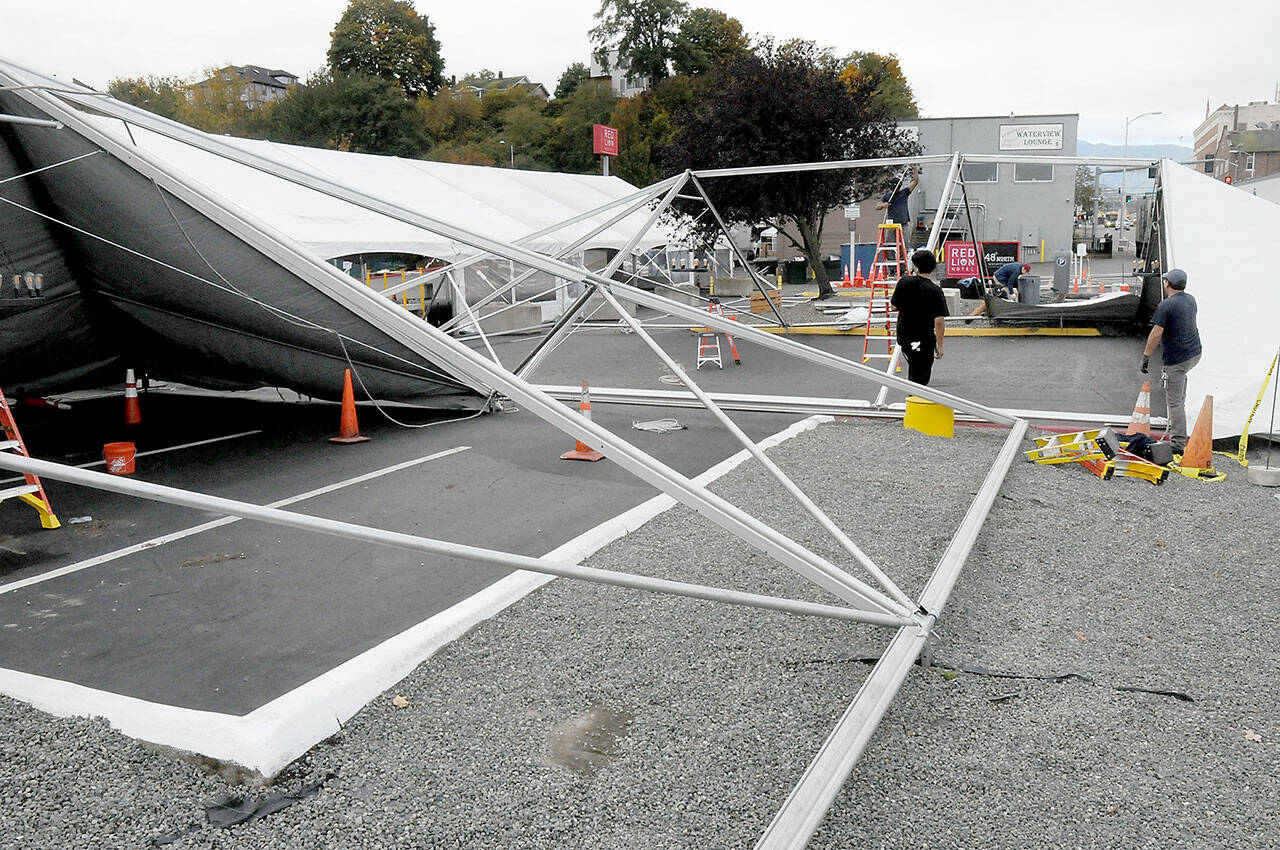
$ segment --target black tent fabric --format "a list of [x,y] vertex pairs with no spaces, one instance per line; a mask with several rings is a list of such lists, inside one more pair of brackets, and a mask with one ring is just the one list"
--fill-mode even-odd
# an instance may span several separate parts
[[[0,384],[8,393],[38,395],[119,380],[126,365],[156,377],[217,389],[283,386],[317,397],[334,398],[341,394],[343,370],[351,364],[374,397],[455,408],[477,408],[483,399],[462,380],[398,342],[342,302],[326,294],[267,254],[73,130],[0,123],[0,179],[25,175],[0,183],[0,270],[8,284],[0,303]],[[0,91],[0,112],[34,118],[49,117],[14,93]],[[15,297],[11,277],[29,270],[43,275],[43,295]]]

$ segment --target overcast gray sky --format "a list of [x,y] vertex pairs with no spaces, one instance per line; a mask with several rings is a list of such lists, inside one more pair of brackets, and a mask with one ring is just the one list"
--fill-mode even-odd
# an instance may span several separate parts
[[[1081,139],[1121,143],[1126,119],[1156,109],[1164,114],[1135,121],[1130,128],[1130,143],[1191,143],[1192,132],[1209,104],[1274,100],[1280,73],[1273,41],[1280,28],[1280,3],[1253,3],[1247,17],[1197,2],[1128,0],[1031,0],[975,3],[962,0],[905,0],[897,3],[860,0],[695,0],[737,17],[751,34],[810,38],[842,54],[864,49],[898,54],[925,117],[1079,112]],[[67,78],[74,77],[100,88],[115,76],[196,75],[206,66],[254,64],[286,69],[304,76],[324,64],[330,33],[348,0],[0,0],[0,56]],[[416,0],[415,7],[432,21],[442,44],[446,74],[463,74],[483,68],[530,76],[552,89],[561,71],[573,61],[586,61],[597,0],[541,0],[469,2]]]

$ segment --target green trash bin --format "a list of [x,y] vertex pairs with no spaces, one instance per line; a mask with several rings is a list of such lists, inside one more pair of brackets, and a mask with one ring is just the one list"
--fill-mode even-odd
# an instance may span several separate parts
[[788,284],[804,284],[808,276],[808,263],[804,260],[788,260],[783,262],[783,268],[784,282]]

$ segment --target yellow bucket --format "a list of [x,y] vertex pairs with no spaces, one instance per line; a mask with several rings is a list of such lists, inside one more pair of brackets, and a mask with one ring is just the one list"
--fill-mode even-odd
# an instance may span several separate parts
[[910,394],[906,399],[906,407],[904,419],[904,427],[916,430],[927,435],[954,438],[954,413],[953,409]]

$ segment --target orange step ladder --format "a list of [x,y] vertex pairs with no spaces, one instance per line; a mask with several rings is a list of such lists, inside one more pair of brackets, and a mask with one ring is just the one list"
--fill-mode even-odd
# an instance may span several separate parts
[[870,281],[874,283],[878,281],[896,281],[907,273],[907,254],[901,225],[896,223],[879,224],[875,254],[872,265]]
[[[872,360],[891,361],[896,337],[896,317],[891,309],[890,300],[893,288],[907,270],[905,245],[901,225],[896,223],[879,224],[875,254],[868,284],[871,288],[868,310],[868,317],[864,335],[863,365]],[[880,347],[883,342],[884,351],[872,350]]]
[[[25,484],[0,490],[0,502],[12,498],[18,498],[37,510],[43,529],[57,529],[61,525],[54,513],[49,500],[38,477],[31,474],[25,474]],[[7,400],[0,390],[0,426],[3,430],[3,439],[0,439],[0,451],[10,452],[25,457],[29,456]]]
[[[896,313],[892,310],[890,301],[896,281],[872,281],[870,285],[870,294],[867,320],[864,335],[862,361],[864,365],[873,360],[891,361],[896,339]],[[879,350],[882,344],[884,351]]]

